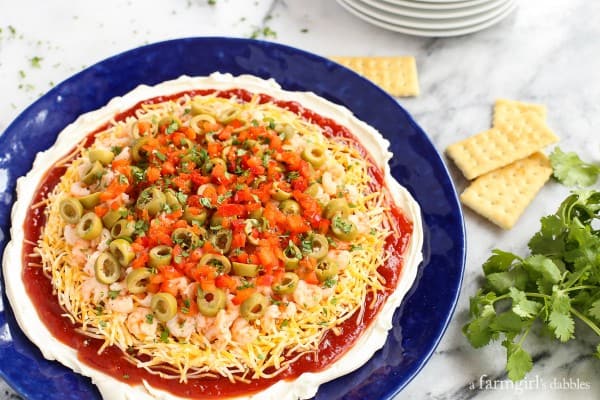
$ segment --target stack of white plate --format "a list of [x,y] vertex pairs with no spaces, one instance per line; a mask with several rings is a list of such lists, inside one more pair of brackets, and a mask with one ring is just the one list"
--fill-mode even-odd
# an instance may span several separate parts
[[498,22],[510,14],[517,7],[517,0],[337,0],[340,5],[353,14],[362,19],[377,26],[390,30],[411,35],[433,37],[444,37],[468,34],[487,28]]

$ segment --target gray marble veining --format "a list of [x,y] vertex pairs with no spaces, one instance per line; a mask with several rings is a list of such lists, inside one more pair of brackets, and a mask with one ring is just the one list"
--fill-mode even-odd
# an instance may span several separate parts
[[[169,38],[202,35],[221,35],[246,37],[254,33],[264,38],[295,46],[323,55],[414,55],[417,60],[421,93],[420,97],[399,100],[427,132],[440,152],[454,142],[490,127],[493,100],[503,97],[546,104],[548,108],[548,125],[560,136],[562,149],[576,151],[585,159],[600,162],[600,2],[584,0],[523,0],[516,11],[498,25],[476,34],[446,39],[417,38],[385,31],[362,22],[343,10],[333,1],[307,0],[276,0],[272,1],[220,0],[213,7],[200,0],[149,1],[139,2],[113,0],[93,3],[70,0],[48,2],[0,0],[0,93],[0,131],[43,91],[82,68],[110,55],[145,43]],[[495,246],[525,255],[527,240],[537,228],[540,217],[554,211],[569,190],[554,183],[548,183],[512,230],[502,231],[465,209],[468,244],[467,264],[462,291],[454,318],[434,355],[418,376],[398,395],[396,399],[459,400],[542,399],[547,400],[600,398],[600,361],[591,356],[597,339],[583,329],[577,333],[581,340],[558,346],[551,340],[528,337],[525,345],[534,355],[535,365],[527,380],[512,386],[503,371],[505,355],[499,345],[477,350],[471,349],[460,331],[467,319],[468,299],[475,291],[481,275],[480,266]],[[467,184],[458,171],[449,164],[458,192]],[[0,400],[19,398],[0,381]],[[42,57],[41,68],[34,68],[31,58]],[[33,6],[45,12],[30,13]]]

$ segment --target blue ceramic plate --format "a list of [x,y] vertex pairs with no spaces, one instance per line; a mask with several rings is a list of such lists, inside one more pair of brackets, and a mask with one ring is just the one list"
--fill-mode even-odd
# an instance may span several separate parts
[[[353,373],[322,386],[315,399],[390,399],[412,379],[430,357],[446,328],[455,307],[464,269],[465,247],[463,219],[454,189],[444,164],[425,133],[396,101],[376,86],[347,69],[318,56],[282,45],[252,40],[224,38],[188,38],[149,45],[120,54],[88,68],[57,86],[25,110],[0,137],[0,187],[7,187],[0,195],[0,251],[9,240],[10,210],[13,202],[16,179],[29,171],[36,153],[52,145],[58,133],[81,114],[102,107],[113,97],[125,94],[140,84],[151,85],[183,75],[207,75],[215,71],[255,75],[265,78],[273,78],[285,89],[295,91],[311,91],[335,103],[344,105],[390,140],[394,157],[391,161],[391,171],[395,178],[411,192],[422,208],[425,232],[424,260],[415,284],[394,316],[394,326],[383,349],[377,352],[369,362]],[[39,351],[24,335],[18,327],[0,283],[2,298],[0,305],[0,375],[16,390],[28,399],[58,400],[75,399],[100,399],[99,394],[89,379],[74,373],[58,363],[45,360]]]

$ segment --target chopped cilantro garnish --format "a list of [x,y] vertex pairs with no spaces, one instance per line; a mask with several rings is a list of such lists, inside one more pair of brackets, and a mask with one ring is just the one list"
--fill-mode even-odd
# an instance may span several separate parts
[[209,208],[209,209],[213,207],[212,203],[211,203],[210,199],[203,197],[201,199],[200,197],[200,202],[204,207]]
[[147,314],[145,319],[147,324],[152,324],[154,320],[154,315],[150,313],[148,314]]
[[36,56],[34,56],[29,60],[32,67],[35,68],[40,68],[41,66],[41,64],[40,64],[43,59],[43,58]]
[[143,220],[138,220],[135,222],[134,229],[134,233],[138,236],[144,235],[147,231],[149,228],[149,226],[147,222]]
[[163,327],[163,329],[161,332],[160,338],[161,342],[165,343],[169,343],[169,331],[167,327]]
[[187,200],[187,195],[179,191],[175,193],[176,198],[179,203],[183,205],[184,204],[186,204]]
[[353,226],[351,222],[343,218],[338,215],[337,215],[333,218],[332,222],[334,227],[342,232],[347,234],[351,232]]
[[165,132],[166,134],[170,134],[178,130],[179,128],[179,124],[176,122],[178,121],[173,120],[167,127],[166,131]]
[[164,154],[157,150],[154,150],[153,153],[160,161],[166,161],[167,157]]
[[114,299],[120,294],[120,290],[111,290],[108,292],[108,296],[110,299]]

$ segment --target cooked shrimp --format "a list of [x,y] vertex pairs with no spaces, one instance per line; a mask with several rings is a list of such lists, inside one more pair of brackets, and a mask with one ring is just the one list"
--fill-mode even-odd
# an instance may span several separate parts
[[182,338],[189,338],[195,329],[196,322],[194,318],[178,315],[173,318],[167,322],[167,326],[171,334],[177,337]]
[[82,182],[76,182],[71,185],[70,192],[73,195],[77,197],[81,197],[86,196],[90,194],[90,190],[88,188],[84,187]]
[[126,314],[130,313],[134,310],[134,306],[132,297],[128,295],[129,296],[119,296],[114,299],[109,299],[106,304],[106,308],[113,311]]
[[325,167],[325,171],[322,176],[322,185],[326,193],[330,195],[334,195],[338,190],[338,185],[343,182],[345,176],[345,172],[344,168],[341,164],[336,161],[332,159],[326,163]]
[[369,221],[367,217],[364,213],[357,213],[349,216],[348,219],[356,225],[357,229],[358,232],[362,234],[366,233],[370,231],[371,227],[369,224]]
[[325,171],[322,176],[322,186],[325,192],[330,195],[334,195],[337,191],[337,187],[338,185],[335,181],[332,175],[329,171]]
[[244,345],[253,342],[258,337],[259,333],[257,329],[251,326],[245,318],[239,317],[233,323],[231,329],[231,336],[234,341],[242,345]]
[[92,164],[90,160],[86,157],[82,161],[77,167],[77,171],[80,178],[81,180],[87,174],[92,166]]
[[87,242],[82,240],[78,242],[72,247],[71,254],[71,259],[77,262],[78,265],[85,265],[88,259],[89,253],[90,255],[90,250]]
[[281,318],[284,319],[290,319],[294,317],[297,311],[296,303],[292,302],[288,302],[286,307],[285,309],[281,314]]
[[227,308],[219,311],[216,317],[212,318],[208,318],[201,315],[197,317],[196,327],[198,332],[203,334],[210,342],[217,340],[218,345],[224,345],[231,340],[231,333],[230,328],[233,322],[239,315],[239,309],[234,306],[228,306]]
[[131,158],[130,153],[130,148],[128,147],[124,147],[120,153],[116,156],[114,160],[128,160]]
[[96,261],[101,252],[99,251],[95,251],[88,257],[83,268],[83,271],[90,276],[95,276],[95,269],[94,269]]
[[148,318],[147,316],[152,314],[151,309],[140,307],[127,316],[126,325],[129,331],[136,337],[141,340],[148,338],[154,338],[156,334],[158,323],[157,318]]
[[277,305],[269,305],[260,320],[261,324],[265,331],[271,331],[277,329],[277,320],[280,319],[282,314]]
[[81,293],[85,301],[90,302],[95,304],[106,297],[108,293],[108,286],[97,281],[94,277],[90,277],[85,280],[82,284],[81,289]]
[[323,297],[323,291],[319,286],[311,284],[306,283],[304,280],[300,280],[293,294],[293,300],[299,307],[304,308],[310,308],[315,306],[319,304]]
[[90,242],[90,247],[95,248],[99,251],[104,251],[107,249],[112,238],[109,230],[105,228],[103,228],[100,235],[95,239],[91,241]]
[[330,250],[328,253],[328,257],[334,259],[337,263],[339,270],[343,270],[344,269],[348,266],[350,259],[350,252],[346,250]]

